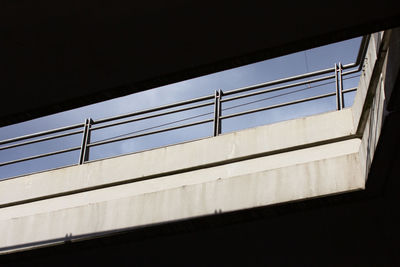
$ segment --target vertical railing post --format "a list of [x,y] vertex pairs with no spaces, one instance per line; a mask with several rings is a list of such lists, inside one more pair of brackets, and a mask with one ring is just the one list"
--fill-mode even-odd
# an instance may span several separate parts
[[343,67],[341,63],[339,62],[338,70],[339,82],[339,88],[341,108],[342,110],[344,107],[344,103],[343,86],[343,77],[342,73],[343,71]]
[[337,110],[341,110],[344,106],[343,99],[343,89],[342,70],[342,66],[340,62],[339,65],[335,63],[335,75],[336,93],[336,102]]
[[214,136],[218,136],[221,132],[221,118],[220,120],[221,114],[221,104],[222,90],[216,90],[215,92],[215,96],[214,113]]
[[90,129],[93,122],[94,121],[90,118],[87,118],[85,122],[82,141],[80,152],[79,164],[83,164],[84,162],[88,161],[89,157],[89,149],[87,146],[90,142]]

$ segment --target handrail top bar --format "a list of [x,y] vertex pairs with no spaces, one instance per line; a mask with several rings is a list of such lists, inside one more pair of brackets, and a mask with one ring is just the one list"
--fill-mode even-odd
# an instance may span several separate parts
[[130,113],[125,114],[111,117],[97,120],[92,124],[95,124],[104,123],[113,120],[123,119],[124,118],[153,112],[161,110],[175,107],[193,103],[207,100],[215,98],[214,97],[214,95],[209,95],[201,97],[174,103],[156,107],[154,108],[137,111]]
[[[260,94],[262,94],[277,91],[306,84],[311,83],[318,82],[331,79],[335,77],[334,75],[327,75],[329,76],[325,76],[310,80],[303,81],[291,84],[284,85],[263,90],[250,93],[232,97],[221,99],[221,102],[226,102],[242,98],[244,98]],[[266,87],[264,86],[259,86],[262,87]]]
[[7,144],[7,143],[16,142],[21,140],[28,139],[44,135],[46,135],[59,132],[64,131],[75,129],[81,127],[82,127],[85,125],[82,123],[78,124],[63,127],[50,130],[48,130],[36,133],[26,135],[9,139],[8,139],[1,141],[0,140],[0,145]]
[[224,92],[223,95],[229,95],[243,92],[255,89],[262,87],[265,87],[281,83],[288,82],[300,79],[307,78],[311,76],[326,74],[327,73],[332,72],[336,69],[332,68],[328,68],[328,69],[321,70],[319,71],[311,72],[304,74],[293,76],[281,79],[271,81],[254,85],[250,86],[244,87],[239,88]]
[[9,149],[12,148],[26,145],[51,140],[63,137],[65,137],[82,133],[84,131],[82,130],[76,130],[76,131],[54,135],[46,137],[23,142],[6,146],[1,146],[0,149],[1,150]]
[[360,44],[356,60],[354,63],[347,64],[342,66],[343,69],[346,69],[356,67],[358,66],[358,70],[361,70],[362,65],[361,64],[361,60],[366,57],[365,56],[367,49],[369,41],[371,35],[369,34],[363,36],[361,41]]
[[358,69],[359,70],[361,70],[362,66],[362,60],[364,60],[366,55],[367,50],[370,38],[371,38],[371,34],[367,34],[369,35],[364,35],[360,44],[360,46],[359,50],[355,64],[359,66]]
[[[311,72],[286,78],[276,80],[258,84],[250,86],[239,88],[224,92],[223,94],[225,95],[229,95],[239,93],[256,89],[263,87],[265,87],[282,83],[289,82],[314,76],[320,75],[335,71],[335,68],[330,68],[322,70],[313,72]],[[343,66],[343,69],[352,68],[356,66],[354,62],[353,64],[349,64],[345,66]],[[347,74],[349,73],[345,73],[343,74]]]

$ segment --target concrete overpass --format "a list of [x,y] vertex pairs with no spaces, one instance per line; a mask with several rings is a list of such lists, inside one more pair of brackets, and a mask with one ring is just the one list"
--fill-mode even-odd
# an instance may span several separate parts
[[[364,236],[367,225],[376,227],[376,222],[367,219],[369,212],[377,212],[388,227],[395,224],[394,213],[388,212],[392,206],[380,195],[382,179],[375,177],[386,163],[386,171],[396,167],[393,161],[386,161],[386,152],[394,152],[397,142],[392,119],[398,113],[385,114],[396,102],[396,88],[398,84],[398,53],[399,31],[395,30],[376,35],[371,38],[354,105],[342,110],[260,127],[168,147],[4,181],[0,185],[2,248],[5,263],[27,263],[31,260],[50,265],[51,260],[40,259],[43,254],[54,260],[60,258],[67,264],[79,259],[88,262],[113,263],[113,255],[118,255],[127,264],[137,256],[144,265],[151,252],[140,249],[142,255],[126,253],[131,248],[155,245],[157,253],[165,256],[166,251],[172,251],[163,245],[173,244],[184,250],[185,256],[171,259],[171,263],[200,265],[209,263],[210,257],[206,256],[196,260],[190,259],[199,253],[183,247],[182,242],[190,237],[201,240],[199,245],[194,241],[189,243],[197,250],[201,248],[215,256],[218,243],[237,253],[243,251],[228,241],[239,236],[240,241],[255,242],[254,252],[251,245],[246,249],[240,244],[246,256],[233,255],[231,259],[216,258],[219,264],[236,260],[256,264],[285,262],[289,264],[326,264],[325,256],[336,257],[330,261],[332,265],[354,262],[391,264],[399,260],[392,243],[398,233],[392,227],[393,237],[381,236],[375,227]],[[296,247],[304,242],[305,236],[312,236],[311,241],[321,243],[338,252],[326,251],[317,244],[310,245],[318,252],[310,258],[300,256],[307,249]],[[285,247],[281,242],[294,242],[287,247],[298,258],[280,259],[274,252]],[[353,233],[358,239],[352,251],[346,251],[353,246],[339,242]],[[388,242],[381,248],[371,241],[361,245],[370,235],[375,240]],[[256,235],[269,236],[276,245],[257,239]],[[235,231],[243,230],[253,236],[250,240]],[[364,249],[375,251],[376,255],[363,255]],[[265,245],[268,257],[259,256]],[[197,229],[187,231],[177,230],[173,227]],[[221,240],[212,242],[212,235],[220,236]],[[109,253],[92,258],[97,251]],[[149,264],[156,264],[158,260],[148,259]],[[28,248],[36,248],[31,251],[17,252]],[[206,225],[211,222],[214,226],[209,229]],[[324,196],[323,200],[309,200]],[[378,198],[378,203],[368,204]],[[230,252],[220,252],[226,257]]]

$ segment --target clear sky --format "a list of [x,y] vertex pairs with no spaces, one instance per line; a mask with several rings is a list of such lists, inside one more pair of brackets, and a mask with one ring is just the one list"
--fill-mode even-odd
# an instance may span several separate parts
[[[357,38],[256,63],[160,87],[134,94],[21,123],[0,128],[0,140],[83,122],[86,118],[99,119],[140,110],[206,95],[213,94],[216,89],[227,91],[233,89],[332,67],[339,62],[346,64],[354,62],[356,58],[361,38]],[[139,151],[175,143],[206,137],[212,135],[212,124],[205,124],[190,128],[144,137],[97,147],[91,150],[90,160]],[[334,110],[335,106],[335,97],[324,99],[267,111],[223,121],[223,133],[241,129],[309,115]],[[4,178],[77,163],[79,152],[77,151],[46,158],[0,167],[0,179]],[[0,150],[0,162],[2,162],[79,145],[82,139],[80,135],[49,141],[42,144],[29,145],[14,149]],[[111,128],[103,131],[93,132],[92,141],[104,139],[179,119],[213,111],[212,107],[187,112]],[[238,108],[224,111],[223,114],[237,112],[330,92],[334,92],[334,83],[328,85],[312,88],[306,91],[295,94],[274,98]],[[253,97],[233,103],[227,103],[223,105],[223,109],[250,101],[259,100],[287,92],[308,87],[306,85],[279,92]],[[352,78],[344,81],[344,88],[356,87],[358,83],[358,78]],[[354,93],[347,93],[345,98],[346,107],[352,104]],[[196,119],[201,120],[213,117],[209,115]]]

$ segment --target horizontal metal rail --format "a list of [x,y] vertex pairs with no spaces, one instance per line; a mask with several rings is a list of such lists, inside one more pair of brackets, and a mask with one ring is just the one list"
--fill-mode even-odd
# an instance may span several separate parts
[[21,162],[31,160],[45,157],[69,152],[82,149],[80,148],[82,147],[75,147],[67,149],[46,153],[29,157],[24,158],[16,160],[0,163],[0,167],[3,166],[7,165]]
[[164,112],[150,115],[132,119],[127,120],[108,124],[99,126],[95,126],[91,128],[91,131],[97,130],[113,126],[115,126],[132,122],[148,119],[162,116],[185,111],[203,107],[212,105],[215,103],[213,102],[207,102],[202,104],[201,104],[184,108]]
[[0,140],[0,145],[15,142],[22,140],[29,139],[36,137],[42,136],[64,131],[75,129],[81,127],[85,126],[84,125],[82,122],[81,124],[77,124],[69,126],[59,128],[46,131],[44,131],[32,134],[22,136],[5,140],[1,141]]
[[[335,78],[334,74],[329,76],[326,76],[319,78],[311,80],[304,81],[293,84],[286,85],[278,87],[272,88],[267,89],[242,95],[221,99],[221,102],[226,102],[235,100],[243,98],[257,95],[261,94],[268,93],[285,89],[302,85],[317,82]],[[263,84],[259,84],[257,88],[266,87],[261,85]],[[226,95],[226,93],[223,94]]]
[[260,88],[274,85],[282,83],[289,82],[314,76],[326,74],[330,72],[334,72],[334,68],[330,68],[328,69],[312,72],[311,72],[304,74],[276,80],[251,86],[244,87],[224,92],[224,96],[248,91]]
[[350,88],[342,91],[344,92],[342,93],[345,93],[357,91],[358,88],[356,87],[352,87],[354,88]]
[[[230,95],[253,90],[274,85],[277,84],[306,78],[319,75],[325,74],[330,72],[334,72],[335,68],[329,68],[331,69],[326,69],[322,71],[313,72],[278,80],[262,83],[246,87],[244,87],[224,92],[224,96]],[[334,74],[329,76],[326,76],[319,78],[314,79],[286,85],[253,93],[248,95],[241,95],[244,97],[265,93],[297,86],[306,84],[335,78]],[[342,76],[349,75],[360,71],[356,69],[347,72],[343,72]],[[234,97],[222,100],[220,101],[223,102],[228,101],[240,98],[242,96],[237,96],[239,97]],[[344,65],[343,68],[344,70]]]
[[0,146],[0,150],[3,150],[12,148],[26,145],[36,143],[50,140],[58,138],[79,134],[83,132],[83,130],[79,130],[77,131],[72,132],[56,135],[47,137],[39,139],[37,139],[25,142],[15,144],[7,146],[1,147]]
[[164,132],[188,127],[202,124],[211,122],[214,120],[212,119],[208,119],[204,120],[192,123],[185,124],[173,127],[171,127],[155,131],[147,132],[142,134],[134,135],[130,135],[122,137],[116,138],[111,139],[103,141],[99,141],[88,144],[87,147],[92,147],[110,143],[115,142],[121,141],[133,138],[141,137],[153,134],[161,133]]
[[98,124],[121,119],[133,116],[141,115],[147,113],[155,112],[160,110],[167,109],[179,106],[186,105],[193,103],[198,102],[209,100],[214,98],[214,96],[212,95],[207,95],[209,96],[205,96],[175,103],[161,106],[149,109],[147,109],[130,113],[122,115],[107,118],[98,120],[93,123]]
[[245,115],[257,112],[268,110],[280,107],[297,104],[300,103],[314,100],[328,97],[333,96],[337,93],[334,92],[332,93],[330,93],[312,97],[306,98],[299,100],[288,102],[287,102],[280,104],[270,106],[251,110],[237,113],[221,116],[220,119],[226,119],[239,116]]
[[353,70],[352,70],[345,72],[342,73],[342,76],[344,76],[359,72],[361,72],[357,69]]

